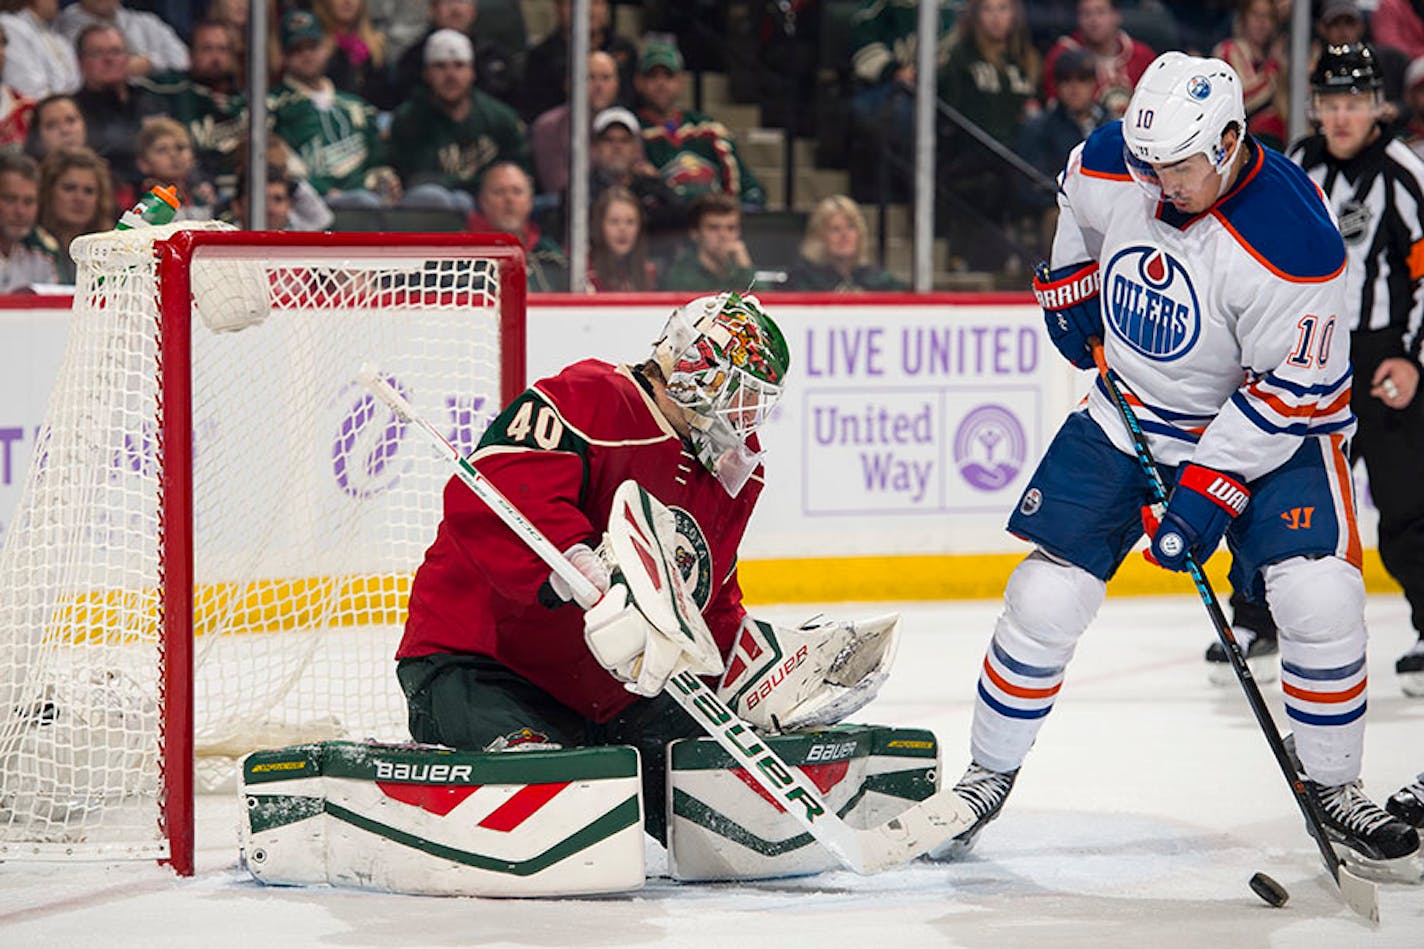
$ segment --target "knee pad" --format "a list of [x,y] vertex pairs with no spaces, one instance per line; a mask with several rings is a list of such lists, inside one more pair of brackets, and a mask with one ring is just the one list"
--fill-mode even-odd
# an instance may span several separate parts
[[1295,557],[1265,568],[1265,582],[1268,602],[1282,638],[1301,643],[1318,643],[1339,641],[1363,632],[1365,593],[1360,572],[1344,561],[1334,557],[1309,558]]
[[1105,583],[1081,568],[1052,559],[1041,551],[1035,551],[1015,568],[1005,590],[1005,609],[996,627],[996,636],[1004,647],[1022,661],[1055,665],[1065,662],[1071,655],[1078,639],[1095,616],[1105,596]]

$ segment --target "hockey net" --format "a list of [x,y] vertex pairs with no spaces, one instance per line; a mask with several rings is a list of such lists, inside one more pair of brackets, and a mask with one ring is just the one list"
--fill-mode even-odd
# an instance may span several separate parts
[[362,361],[375,360],[421,412],[468,452],[499,407],[523,386],[524,257],[514,242],[471,235],[250,234],[212,225],[187,224],[82,237],[73,246],[79,269],[69,340],[19,504],[0,551],[0,860],[30,857],[156,858],[192,872],[193,777],[211,785],[230,778],[232,758],[255,748],[328,738],[407,739],[404,705],[392,668],[412,572],[435,535],[447,471],[353,380]]

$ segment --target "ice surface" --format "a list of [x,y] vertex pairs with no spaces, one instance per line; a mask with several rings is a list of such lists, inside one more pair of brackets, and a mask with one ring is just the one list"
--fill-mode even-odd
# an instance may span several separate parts
[[[80,949],[270,947],[508,946],[512,947],[769,946],[1006,949],[1013,947],[1424,947],[1424,887],[1381,886],[1381,926],[1371,930],[1340,904],[1239,689],[1208,686],[1201,658],[1212,632],[1196,597],[1110,599],[1080,645],[1054,710],[1000,820],[985,831],[972,858],[956,865],[917,864],[867,879],[844,872],[756,885],[679,885],[660,877],[630,896],[534,901],[422,898],[319,888],[265,888],[236,868],[236,800],[226,795],[199,799],[199,874],[188,881],[150,864],[0,864],[0,947],[76,947]],[[933,728],[941,739],[949,781],[965,766],[974,683],[998,603],[902,604],[905,620],[897,667],[881,696],[857,719]],[[1398,596],[1375,596],[1369,602],[1371,693],[1364,776],[1367,790],[1380,801],[1424,767],[1424,700],[1405,698],[1394,679],[1393,660],[1413,642],[1405,604]],[[1246,881],[1258,869],[1276,878],[1292,895],[1285,909],[1271,909],[1251,892]],[[800,620],[818,607],[776,607],[754,612],[780,620]],[[836,615],[871,614],[883,606],[835,604],[819,608]],[[1281,721],[1278,687],[1263,688]],[[654,847],[649,865],[666,865]]]

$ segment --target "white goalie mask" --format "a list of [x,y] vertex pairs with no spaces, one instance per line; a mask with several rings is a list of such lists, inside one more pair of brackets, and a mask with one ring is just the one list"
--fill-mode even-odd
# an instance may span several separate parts
[[663,375],[669,397],[682,408],[690,429],[689,437],[698,458],[733,497],[738,495],[760,461],[761,452],[753,451],[746,441],[765,421],[781,395],[784,377],[789,364],[789,352],[783,335],[752,295],[724,293],[700,297],[674,310],[654,348],[654,357]]
[[[1222,191],[1245,136],[1245,114],[1241,81],[1235,71],[1221,59],[1193,57],[1179,52],[1167,52],[1152,62],[1138,83],[1123,119],[1124,156],[1131,177],[1156,199],[1163,199],[1162,187],[1154,165],[1171,165],[1203,153],[1220,179]],[[1234,122],[1238,130],[1236,145],[1229,153],[1221,144],[1222,133]]]

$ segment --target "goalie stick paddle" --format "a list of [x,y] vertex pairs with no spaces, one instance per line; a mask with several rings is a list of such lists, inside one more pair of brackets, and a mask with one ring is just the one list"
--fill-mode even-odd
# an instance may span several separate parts
[[[865,875],[893,868],[947,842],[974,823],[975,816],[969,804],[949,787],[941,790],[880,825],[864,829],[852,828],[837,816],[811,782],[783,759],[693,674],[683,669],[671,677],[664,690],[732,757],[760,787],[848,869]],[[571,589],[578,604],[586,609],[599,600],[601,593],[536,527],[436,429],[422,417],[398,390],[369,362],[358,371],[357,380],[441,454],[463,483],[529,546]]]
[[[1292,795],[1304,818],[1307,829],[1317,845],[1326,868],[1336,882],[1343,899],[1350,909],[1374,923],[1379,921],[1377,888],[1375,884],[1353,873],[1331,846],[1321,819],[1306,791],[1302,779],[1291,762],[1285,746],[1205,572],[1189,553],[1186,559],[1188,571],[1247,701],[1288,784]],[[1102,380],[1132,441],[1135,455],[1150,485],[1155,513],[1160,517],[1168,499],[1168,491],[1151,453],[1139,421],[1124,393],[1117,374],[1108,365],[1101,340],[1090,339],[1093,357]]]

